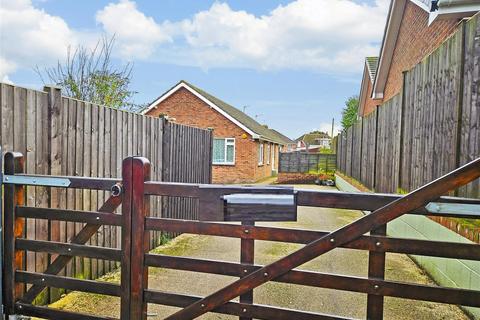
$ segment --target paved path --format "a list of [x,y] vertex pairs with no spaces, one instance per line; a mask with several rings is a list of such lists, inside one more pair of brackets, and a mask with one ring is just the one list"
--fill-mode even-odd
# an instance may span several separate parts
[[[365,319],[366,298],[365,294],[278,283],[267,283],[254,290],[254,299],[256,303],[267,304],[296,309],[313,311],[348,317]],[[182,235],[164,247],[155,250],[167,254],[238,262],[240,243],[238,239],[193,235]],[[149,285],[151,288],[187,294],[207,295],[236,279],[229,277],[162,269],[151,269]],[[385,319],[467,319],[460,309],[454,306],[392,298],[387,297],[385,304]],[[336,249],[302,266],[301,269],[365,277],[367,273],[368,253],[358,250]],[[349,223],[362,215],[359,211],[300,207],[298,213],[299,221],[295,223],[266,223],[258,225],[265,225],[318,230],[332,230]],[[57,307],[114,316],[118,315],[119,298],[116,298],[77,293],[68,295],[65,300],[55,303]],[[387,254],[386,279],[414,282],[422,284],[432,284],[428,277],[405,255],[395,254]],[[255,263],[264,264],[272,262],[301,247],[301,245],[262,241],[257,241],[255,248]],[[162,319],[176,309],[162,306],[151,305],[148,312],[153,315],[147,319]],[[204,315],[201,319],[237,319],[236,317],[213,314]],[[112,279],[118,281],[118,274],[112,274]],[[311,188],[322,188],[315,186],[307,186]]]

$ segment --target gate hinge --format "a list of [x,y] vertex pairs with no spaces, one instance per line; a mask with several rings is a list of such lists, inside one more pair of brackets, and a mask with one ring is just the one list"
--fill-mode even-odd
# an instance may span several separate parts
[[64,187],[69,187],[71,182],[69,178],[48,177],[28,176],[18,175],[3,175],[2,183],[5,184],[28,185],[39,186]]

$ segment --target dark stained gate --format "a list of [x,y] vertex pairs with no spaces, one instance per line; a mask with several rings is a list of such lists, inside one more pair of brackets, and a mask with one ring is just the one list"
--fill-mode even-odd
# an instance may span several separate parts
[[[80,314],[31,304],[35,297],[48,286],[121,297],[121,319],[146,319],[147,302],[182,308],[166,319],[192,319],[210,311],[238,316],[242,319],[341,319],[337,316],[256,304],[251,290],[265,282],[272,281],[365,293],[367,297],[367,319],[383,319],[383,296],[388,296],[476,307],[480,307],[480,292],[466,289],[439,287],[384,280],[385,253],[390,252],[434,256],[457,259],[480,260],[480,251],[477,244],[455,243],[385,237],[385,224],[406,213],[424,215],[446,215],[456,217],[480,218],[478,212],[480,200],[442,197],[449,191],[471,182],[480,176],[480,158],[404,196],[394,195],[303,190],[274,187],[254,187],[207,185],[150,181],[150,161],[141,157],[130,157],[123,160],[122,179],[109,179],[23,175],[23,157],[17,153],[7,153],[5,159],[4,196],[5,218],[5,251],[4,280],[5,304],[7,315],[27,315],[53,319],[111,319],[100,316]],[[149,234],[152,230],[241,238],[241,263],[171,256],[149,253]],[[233,276],[238,280],[206,297],[200,297],[148,289],[148,267],[157,267]],[[91,212],[25,206],[22,202],[25,185],[40,185],[84,189],[111,190],[111,195],[97,211]],[[333,232],[316,231],[255,226],[255,221],[295,220],[297,206],[308,206],[371,211],[371,213]],[[300,270],[296,267],[338,247],[370,251],[368,278],[364,278]],[[75,255],[121,262],[121,284],[83,280],[57,275],[60,271]],[[86,224],[69,243],[25,239],[22,230],[25,220],[30,218],[78,222]],[[175,196],[199,199],[199,220],[183,220],[152,217],[149,198],[155,196]],[[264,240],[307,244],[299,250],[275,262],[265,266],[254,264],[254,240]],[[102,225],[120,226],[122,233],[122,250],[85,245],[89,238]],[[44,272],[26,272],[22,263],[25,251],[48,252],[56,257]],[[429,202],[441,203],[446,210],[429,211]],[[242,224],[225,224],[223,220],[242,221]],[[113,213],[121,203],[122,209],[121,215]],[[24,284],[31,284],[30,288],[22,295]],[[240,295],[240,302],[231,301]]]

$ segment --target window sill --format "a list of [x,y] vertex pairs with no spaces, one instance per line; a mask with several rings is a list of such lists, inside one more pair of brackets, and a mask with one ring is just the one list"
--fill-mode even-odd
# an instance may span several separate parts
[[264,166],[263,162],[262,164],[258,164],[258,167]]

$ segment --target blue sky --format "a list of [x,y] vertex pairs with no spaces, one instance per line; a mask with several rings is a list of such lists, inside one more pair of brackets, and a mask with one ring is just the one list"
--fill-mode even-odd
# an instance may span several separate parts
[[378,54],[388,7],[389,0],[366,1],[354,0],[301,0],[291,1],[255,0],[196,1],[178,0],[148,1],[118,0],[114,1],[2,0],[0,12],[1,45],[0,50],[0,80],[23,86],[41,88],[42,83],[32,68],[36,65],[46,67],[54,65],[58,59],[64,59],[67,45],[93,46],[102,35],[115,35],[114,62],[118,64],[134,62],[132,89],[139,93],[135,96],[135,103],[150,102],[181,79],[186,80],[239,108],[245,106],[249,115],[295,139],[306,131],[329,128],[332,118],[338,123],[345,98],[359,92],[364,56]]

